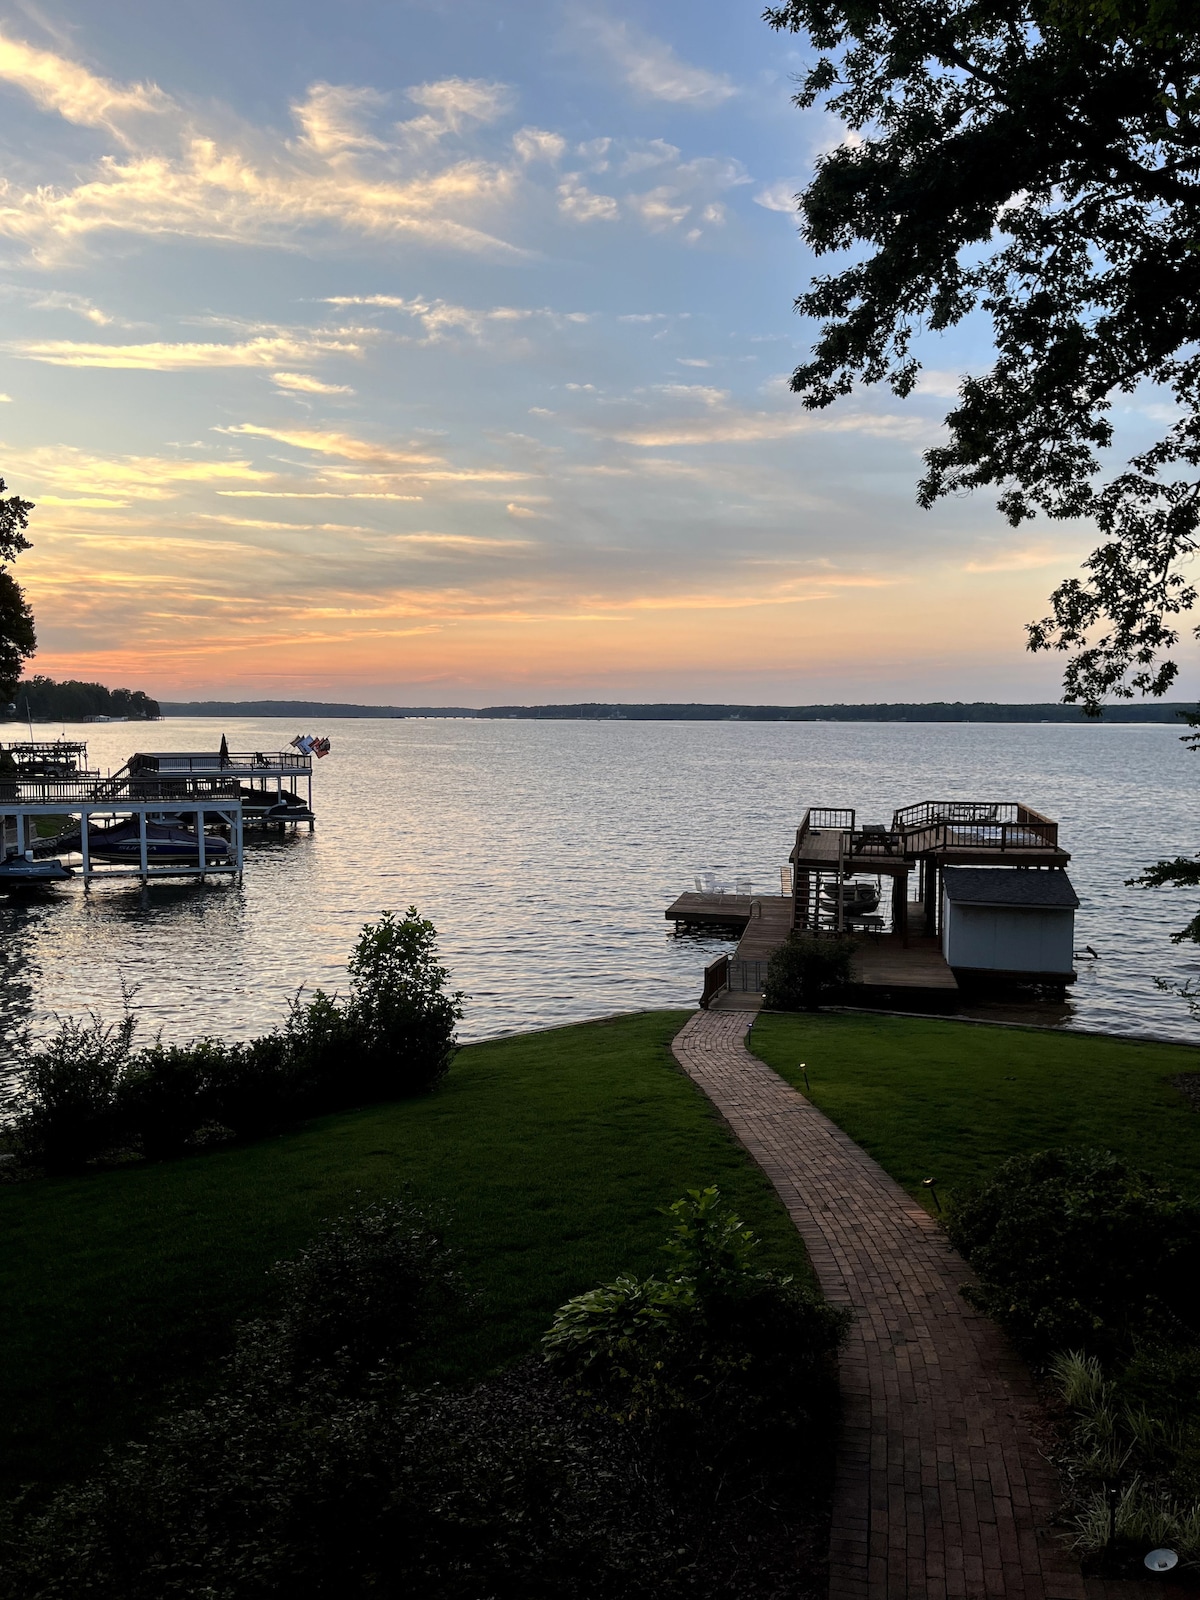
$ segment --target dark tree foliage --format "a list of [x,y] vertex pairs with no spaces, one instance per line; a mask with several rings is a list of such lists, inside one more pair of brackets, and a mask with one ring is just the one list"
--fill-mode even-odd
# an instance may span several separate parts
[[[818,254],[853,252],[844,270],[815,279],[796,306],[823,324],[810,359],[796,370],[791,384],[809,408],[824,408],[859,383],[886,383],[901,398],[912,392],[921,369],[911,344],[920,330],[946,330],[978,310],[992,320],[997,360],[989,373],[963,377],[945,443],[927,452],[920,504],[981,486],[990,487],[1012,526],[1035,516],[1093,519],[1102,537],[1083,572],[1054,591],[1051,615],[1029,626],[1030,648],[1071,651],[1064,677],[1065,696],[1095,710],[1105,695],[1163,694],[1175,678],[1179,620],[1197,598],[1185,568],[1200,526],[1200,251],[1200,7],[1195,0],[787,0],[764,14],[773,27],[807,34],[817,54],[794,99],[802,108],[821,103],[855,134],[823,158],[800,202],[803,236]],[[1179,411],[1160,439],[1117,470],[1099,470],[1113,435],[1113,401],[1148,383],[1170,392]]]
[[[25,534],[33,504],[14,495],[0,501],[0,701],[8,702],[12,699],[24,662],[35,654],[36,637],[32,612],[19,585],[6,569],[19,553],[32,547]],[[0,478],[0,497],[7,486]]]
[[99,683],[74,680],[56,681],[44,675],[35,675],[18,683],[15,695],[19,716],[29,715],[36,719],[75,721],[97,715],[126,717],[135,720],[158,718],[160,714],[158,703],[143,691],[124,688],[110,689]]

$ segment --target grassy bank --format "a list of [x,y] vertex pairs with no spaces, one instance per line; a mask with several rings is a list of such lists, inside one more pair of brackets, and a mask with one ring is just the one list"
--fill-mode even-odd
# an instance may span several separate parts
[[1200,1072],[1200,1050],[1076,1034],[979,1027],[948,1020],[872,1016],[768,1014],[755,1023],[752,1049],[786,1079],[805,1091],[799,1063],[806,1062],[812,1099],[910,1191],[930,1203],[921,1180],[934,1176],[944,1197],[961,1185],[985,1178],[1006,1157],[1056,1146],[1094,1146],[1110,1150],[1187,1192],[1200,1193],[1200,1117],[1170,1080],[1179,1074]]
[[651,1013],[469,1047],[459,1055],[444,1086],[427,1098],[331,1116],[267,1141],[170,1162],[0,1188],[0,1433],[8,1482],[57,1476],[83,1467],[103,1443],[129,1436],[173,1388],[195,1384],[228,1347],[230,1324],[263,1304],[265,1268],[306,1242],[328,1217],[408,1184],[417,1198],[445,1208],[465,1276],[480,1296],[471,1325],[443,1342],[437,1375],[450,1380],[491,1370],[530,1348],[561,1301],[623,1269],[653,1270],[665,1228],[657,1210],[691,1187],[716,1182],[764,1239],[764,1264],[804,1271],[800,1243],[772,1191],[672,1062],[668,1043],[687,1013]]

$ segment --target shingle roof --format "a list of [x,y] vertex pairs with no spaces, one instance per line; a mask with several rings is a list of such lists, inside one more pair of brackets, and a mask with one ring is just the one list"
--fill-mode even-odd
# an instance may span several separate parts
[[999,906],[1075,909],[1081,903],[1066,873],[1061,870],[948,866],[943,869],[943,882],[947,896],[952,903]]

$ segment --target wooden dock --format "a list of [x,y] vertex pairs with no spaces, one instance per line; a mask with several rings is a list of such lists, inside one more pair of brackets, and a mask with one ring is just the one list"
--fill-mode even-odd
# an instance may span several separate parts
[[[759,1010],[769,959],[791,932],[794,900],[789,896],[744,896],[689,892],[680,896],[664,914],[678,929],[740,931],[737,950],[728,958],[723,987],[709,1005],[712,1010]],[[859,935],[852,972],[851,1004],[899,1009],[943,1011],[956,1009],[960,988],[935,939],[923,935],[924,910],[920,903],[911,904],[909,935],[869,933]]]
[[910,935],[905,942],[898,935],[871,935],[859,941],[853,962],[851,1003],[892,1009],[955,1010],[959,999],[959,986],[941,950],[937,939]]

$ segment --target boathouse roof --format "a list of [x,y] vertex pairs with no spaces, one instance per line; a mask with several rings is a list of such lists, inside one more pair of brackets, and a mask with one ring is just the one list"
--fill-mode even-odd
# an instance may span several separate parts
[[1077,909],[1080,901],[1065,871],[1022,868],[945,866],[942,875],[946,897],[955,904],[1036,909]]

